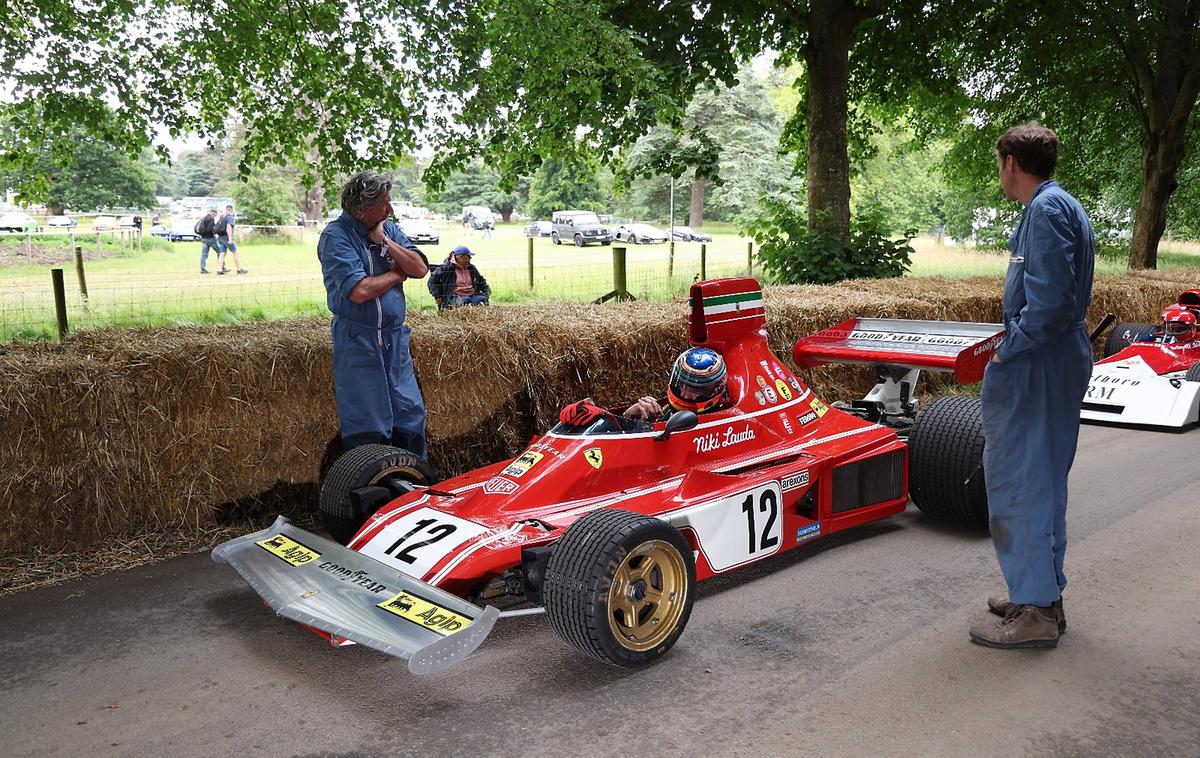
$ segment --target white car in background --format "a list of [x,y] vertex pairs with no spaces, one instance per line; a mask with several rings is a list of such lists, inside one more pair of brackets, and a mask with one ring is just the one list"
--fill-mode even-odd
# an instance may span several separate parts
[[115,230],[119,228],[119,225],[116,218],[112,216],[97,216],[94,220],[92,226],[93,230],[98,231],[102,231]]
[[0,213],[0,232],[6,231],[13,232],[37,231],[37,226],[36,221],[27,213],[23,211],[15,211],[13,212]]
[[77,220],[65,215],[48,216],[47,223],[47,227],[73,227],[77,225]]
[[632,223],[619,226],[615,233],[615,240],[620,241],[625,241],[632,244],[661,243],[666,242],[668,236],[665,231],[644,223]]
[[402,218],[398,224],[401,230],[413,243],[420,244],[439,244],[440,238],[438,234],[429,223],[422,219],[406,218]]

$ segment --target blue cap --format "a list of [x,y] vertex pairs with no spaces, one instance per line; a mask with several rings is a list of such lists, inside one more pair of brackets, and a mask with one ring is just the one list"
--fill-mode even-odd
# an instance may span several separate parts
[[473,257],[475,255],[467,246],[463,245],[459,245],[453,249],[452,254],[455,255],[465,255]]

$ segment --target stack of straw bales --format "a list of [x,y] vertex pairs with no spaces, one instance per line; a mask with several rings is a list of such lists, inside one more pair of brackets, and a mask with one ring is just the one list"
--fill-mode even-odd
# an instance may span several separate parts
[[[234,518],[313,508],[321,459],[337,428],[331,376],[328,321],[315,319],[271,324],[92,332],[71,336],[64,344],[12,345],[0,350],[0,555],[32,549],[77,549],[111,538],[153,531],[178,531],[181,539]],[[686,346],[686,306],[680,303],[554,304],[479,309],[411,317],[413,355],[427,404],[431,462],[446,477],[513,455],[533,436],[553,424],[561,405],[587,395],[614,406],[663,389],[670,361]],[[767,316],[772,348],[787,362],[795,339],[854,316],[913,318],[993,322],[999,320],[999,279],[938,280],[908,278],[767,289]],[[1149,321],[1189,283],[1176,274],[1146,277],[1108,277],[1097,281],[1090,321],[1112,310],[1124,321]],[[805,371],[802,377],[828,400],[859,398],[873,381],[869,369],[841,366]]]

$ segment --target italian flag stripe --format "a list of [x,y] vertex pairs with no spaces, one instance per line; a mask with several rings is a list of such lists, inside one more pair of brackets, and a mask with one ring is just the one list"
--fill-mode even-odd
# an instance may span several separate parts
[[706,298],[705,303],[704,312],[705,316],[711,316],[724,313],[737,312],[744,312],[748,310],[755,309],[761,310],[764,306],[761,296],[754,299],[750,299],[714,305],[710,305]]
[[738,302],[742,302],[762,299],[762,294],[761,290],[755,290],[750,292],[738,293],[708,297],[703,299],[703,304],[706,309],[711,306],[714,306]]
[[740,311],[736,311],[730,310],[724,313],[710,315],[706,311],[706,322],[709,324],[715,324],[725,321],[729,321],[756,316],[764,316],[765,310],[760,306],[744,308]]

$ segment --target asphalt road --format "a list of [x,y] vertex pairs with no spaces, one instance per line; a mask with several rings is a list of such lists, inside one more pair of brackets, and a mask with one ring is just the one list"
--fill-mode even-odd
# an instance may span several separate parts
[[687,630],[669,657],[647,670],[632,672],[601,666],[563,646],[540,617],[502,621],[479,653],[457,668],[431,677],[411,677],[403,663],[362,648],[333,649],[297,626],[274,617],[230,569],[202,555],[0,599],[0,756],[420,755],[509,754],[657,756],[706,755],[1200,755],[1200,507],[1195,490],[1200,430],[1173,434],[1085,426],[1072,479],[1066,607],[1070,628],[1056,651],[995,651],[968,643],[966,626],[985,613],[984,598],[1003,589],[989,540],[932,524],[912,508],[898,517],[817,543],[703,585]]

